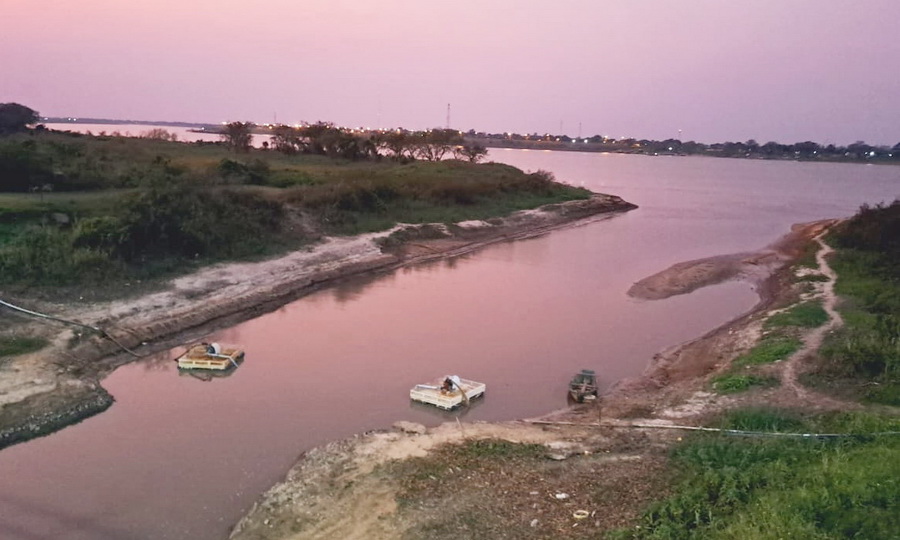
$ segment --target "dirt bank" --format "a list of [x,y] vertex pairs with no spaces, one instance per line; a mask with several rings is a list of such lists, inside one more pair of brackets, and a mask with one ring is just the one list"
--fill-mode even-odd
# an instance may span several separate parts
[[[797,300],[800,293],[790,265],[833,221],[798,225],[778,243],[758,253],[711,258],[675,266],[651,278],[653,293],[662,298],[728,279],[751,276],[759,283],[760,301],[751,312],[699,338],[656,355],[643,376],[621,382],[594,404],[558,411],[530,421],[487,424],[448,423],[433,429],[398,422],[394,432],[368,434],[317,448],[303,456],[284,480],[264,495],[247,516],[237,524],[230,538],[240,540],[370,538],[391,539],[414,538],[595,538],[611,528],[629,525],[647,501],[658,498],[665,485],[667,448],[681,436],[675,429],[632,428],[635,423],[667,427],[677,424],[697,424],[714,413],[743,402],[765,403],[771,396],[765,391],[738,399],[708,392],[708,379],[757,342],[766,313]],[[491,440],[542,445],[542,456],[530,460],[511,454]],[[797,392],[787,383],[776,392],[789,397]],[[792,402],[815,405],[808,392]],[[447,452],[448,444],[469,450]],[[823,255],[817,260],[829,276]],[[769,275],[757,270],[763,260]],[[790,361],[782,369],[793,374]]]
[[194,339],[216,329],[258,316],[308,293],[350,277],[391,271],[406,265],[463,254],[497,242],[532,237],[575,223],[605,218],[637,207],[617,197],[597,194],[589,199],[556,204],[487,221],[472,221],[451,225],[400,225],[389,231],[342,238],[327,238],[308,249],[261,262],[219,264],[172,280],[157,292],[120,301],[59,304],[27,297],[2,298],[19,306],[103,329],[112,339],[81,328],[32,318],[0,307],[0,334],[46,337],[52,345],[36,353],[0,359],[0,447],[46,433],[107,408],[113,400],[100,386],[99,381],[116,366],[135,360],[135,356],[123,351],[122,346],[145,356]]

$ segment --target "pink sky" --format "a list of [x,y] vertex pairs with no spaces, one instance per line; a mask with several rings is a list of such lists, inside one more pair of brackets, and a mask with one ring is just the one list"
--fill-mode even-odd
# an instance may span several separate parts
[[2,0],[3,31],[0,35],[0,102],[21,102],[45,115],[212,122],[235,120],[295,122],[323,120],[349,126],[428,128],[444,125],[449,102],[452,128],[529,133],[560,132],[580,134],[656,138],[678,137],[702,141],[747,140],[791,142],[807,140],[845,145],[856,140],[893,145],[900,141],[900,13],[894,0],[613,1],[609,0],[438,0],[328,1],[274,0]]

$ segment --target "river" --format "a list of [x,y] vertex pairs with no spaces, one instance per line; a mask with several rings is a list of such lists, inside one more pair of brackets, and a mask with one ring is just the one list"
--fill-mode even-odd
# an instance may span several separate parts
[[[561,181],[616,195],[641,206],[637,210],[557,231],[534,239],[496,245],[459,258],[407,268],[376,278],[355,280],[313,294],[260,317],[206,337],[210,340],[239,344],[247,350],[247,361],[229,377],[205,381],[179,375],[172,362],[177,350],[119,368],[102,383],[118,400],[107,412],[52,435],[0,451],[0,537],[7,539],[221,539],[264,490],[281,478],[300,453],[322,443],[372,429],[385,429],[399,419],[434,425],[460,416],[463,421],[516,419],[566,407],[565,390],[570,375],[583,368],[595,368],[604,386],[642,371],[656,352],[700,335],[749,309],[758,300],[750,285],[733,281],[661,301],[637,301],[624,294],[633,282],[681,261],[765,247],[788,231],[793,223],[852,215],[861,203],[891,202],[900,192],[899,167],[493,149],[488,158],[529,170],[548,169]],[[408,402],[408,390],[413,384],[451,373],[488,383],[486,397],[460,413],[444,413]]]

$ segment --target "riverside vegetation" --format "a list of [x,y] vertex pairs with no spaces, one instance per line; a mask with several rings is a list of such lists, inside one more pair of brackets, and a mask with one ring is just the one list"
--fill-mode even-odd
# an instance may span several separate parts
[[555,182],[551,174],[542,171],[527,173],[503,164],[448,160],[440,161],[394,160],[371,154],[355,159],[247,148],[237,152],[227,143],[180,143],[161,136],[138,138],[108,135],[94,136],[37,129],[11,134],[0,139],[0,284],[13,288],[122,283],[153,278],[221,260],[265,256],[306,245],[323,235],[355,234],[388,229],[396,223],[449,222],[496,217],[549,203],[589,198],[590,192]]

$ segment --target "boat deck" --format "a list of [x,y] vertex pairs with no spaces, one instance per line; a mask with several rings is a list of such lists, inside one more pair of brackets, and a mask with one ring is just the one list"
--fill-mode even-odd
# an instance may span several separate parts
[[[459,379],[459,388],[452,391],[445,391],[441,389],[441,385],[444,379],[443,378],[431,383],[423,384],[418,384],[410,390],[410,399],[435,406],[447,410],[451,410],[463,404],[467,398],[470,400],[484,395],[487,386],[483,383],[465,379]],[[465,399],[463,396],[463,391],[465,394]]]
[[231,347],[222,347],[219,353],[208,353],[205,345],[199,344],[191,347],[183,354],[177,358],[178,367],[182,369],[227,370],[236,367],[244,360],[244,351],[240,349]]

